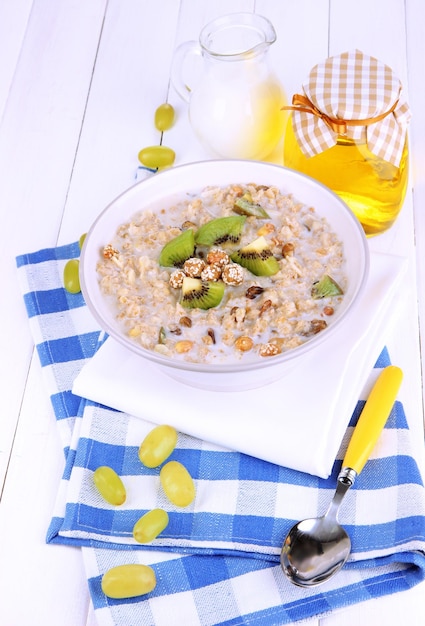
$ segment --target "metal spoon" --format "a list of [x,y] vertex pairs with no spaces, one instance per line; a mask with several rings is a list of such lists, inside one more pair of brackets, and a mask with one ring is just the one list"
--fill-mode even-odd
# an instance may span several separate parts
[[324,582],[339,571],[346,561],[351,551],[351,542],[348,535],[338,522],[338,511],[344,496],[362,470],[381,433],[390,413],[402,381],[402,372],[398,367],[388,366],[382,371],[375,384],[363,409],[345,455],[341,470],[338,476],[335,495],[326,512],[322,517],[303,520],[292,527],[283,543],[280,561],[284,572],[291,582],[299,586],[308,587]]

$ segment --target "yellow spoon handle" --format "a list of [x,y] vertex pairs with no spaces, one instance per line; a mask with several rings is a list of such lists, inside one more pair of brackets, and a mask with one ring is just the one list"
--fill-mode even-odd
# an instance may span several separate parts
[[401,369],[395,366],[388,366],[380,374],[372,390],[362,411],[346,452],[343,463],[343,467],[348,467],[353,469],[358,474],[361,472],[373,449],[388,418],[396,398],[402,381],[403,375]]

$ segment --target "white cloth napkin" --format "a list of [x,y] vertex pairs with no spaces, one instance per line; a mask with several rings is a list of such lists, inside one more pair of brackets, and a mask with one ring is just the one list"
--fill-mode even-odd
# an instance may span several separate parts
[[109,337],[74,381],[73,393],[154,423],[168,423],[180,431],[218,445],[296,470],[327,478],[330,474],[350,418],[370,373],[385,343],[386,332],[396,313],[396,293],[407,267],[407,261],[400,257],[374,253],[371,257],[370,273],[366,289],[353,317],[326,341],[318,346],[314,354],[301,359],[282,379],[260,388],[244,391],[212,391],[195,388],[177,381]]

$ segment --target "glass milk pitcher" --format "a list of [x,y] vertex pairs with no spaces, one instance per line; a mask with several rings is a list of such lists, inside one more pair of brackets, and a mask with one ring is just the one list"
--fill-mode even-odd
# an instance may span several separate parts
[[[287,115],[281,108],[287,103],[282,86],[270,68],[267,52],[276,39],[276,33],[270,21],[258,14],[240,13],[221,17],[206,25],[200,33],[199,42],[189,41],[182,44],[176,50],[172,70],[172,82],[179,95],[189,103],[189,117],[192,128],[205,147],[216,155],[224,158],[263,159],[271,153],[282,136]],[[193,84],[188,84],[184,77],[190,65],[198,70]]]

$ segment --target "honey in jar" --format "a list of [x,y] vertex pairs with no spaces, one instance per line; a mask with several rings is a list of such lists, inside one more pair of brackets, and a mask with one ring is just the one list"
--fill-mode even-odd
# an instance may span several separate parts
[[313,69],[301,95],[296,94],[293,99],[292,112],[286,131],[284,147],[284,165],[309,175],[329,187],[345,201],[360,221],[367,236],[372,236],[385,231],[393,224],[403,205],[408,181],[408,149],[407,130],[410,114],[407,103],[403,100],[400,83],[390,68],[356,50],[328,60]]

